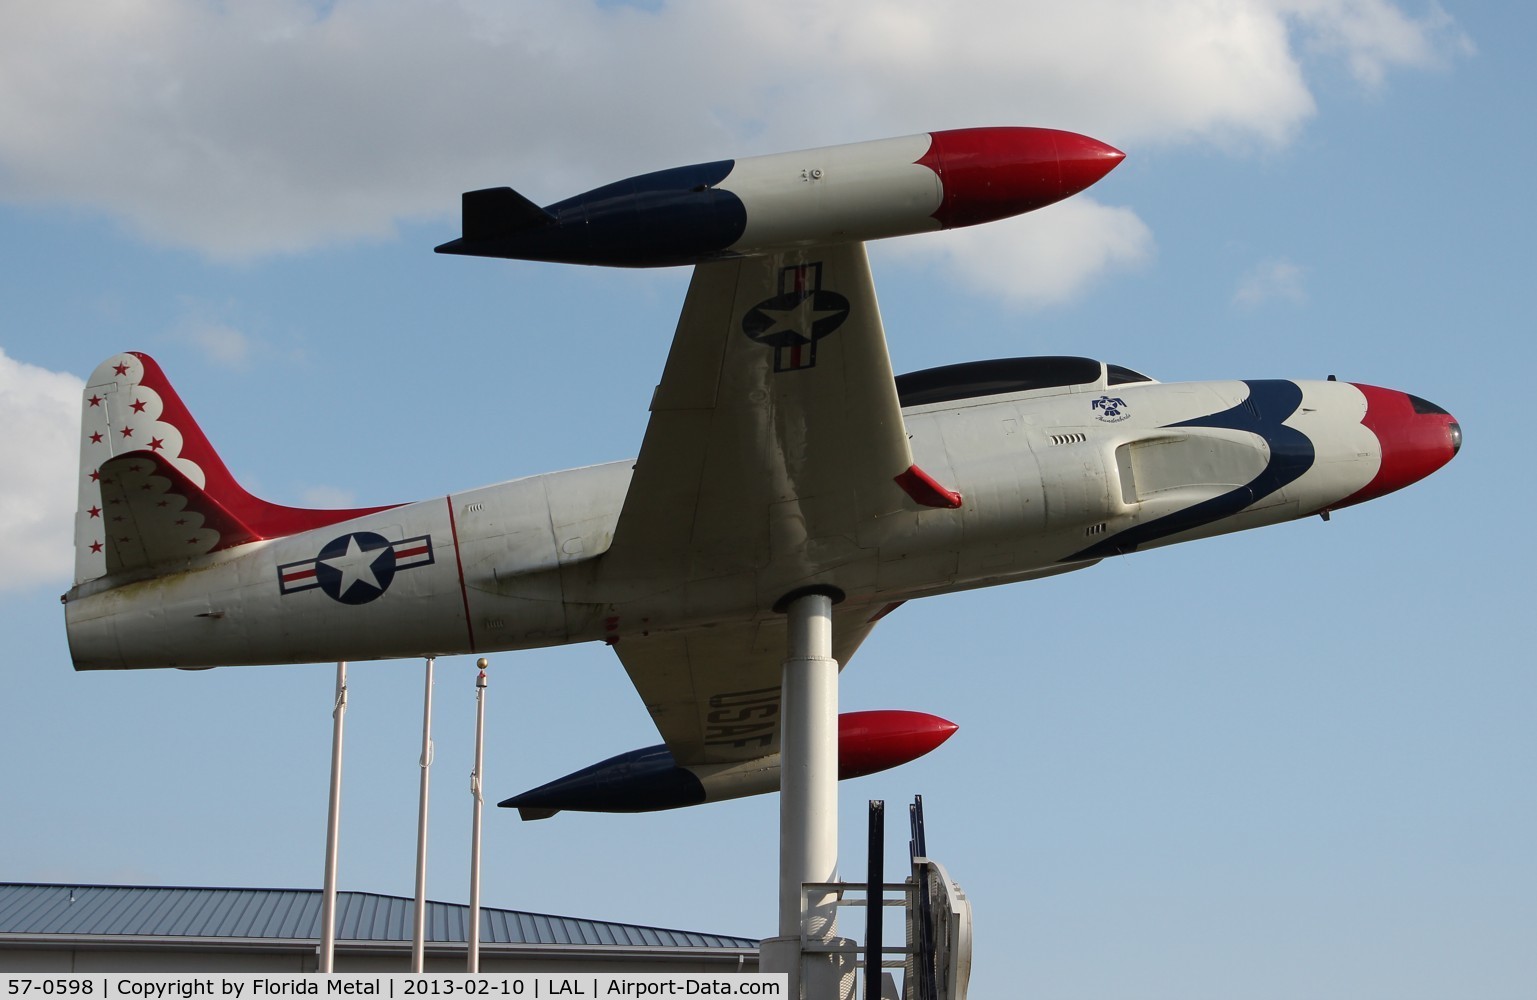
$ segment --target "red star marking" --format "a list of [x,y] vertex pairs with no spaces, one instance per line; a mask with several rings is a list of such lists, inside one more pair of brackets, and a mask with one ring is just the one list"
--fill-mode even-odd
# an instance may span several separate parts
[[152,488],[150,483],[146,482],[141,485],[141,491],[150,491]]
[[129,367],[126,363],[120,363],[114,367],[114,372],[120,376],[127,374]]
[[117,515],[111,519],[115,522],[121,522],[126,519],[124,515]]
[[170,505],[168,500],[163,499],[157,502],[156,507],[165,507]]
[[102,398],[98,396],[93,396],[87,401],[91,407],[99,407],[102,402]]
[[179,526],[181,525],[185,525],[187,522],[185,518],[181,518],[176,520],[175,524]]
[[92,541],[90,548],[92,553],[100,553],[103,547],[102,543],[99,541]]
[[103,435],[99,432],[95,432],[90,435],[90,439],[92,443],[101,443],[103,439]]
[[131,409],[136,413],[143,412],[147,404],[142,400],[137,400],[132,404]]
[[89,474],[89,478],[93,481],[99,481],[100,477],[99,469],[98,471],[93,471]]
[[101,513],[101,508],[94,506],[88,510],[88,513],[91,518],[99,518]]
[[164,447],[163,439],[156,438],[152,438],[148,446],[153,451],[158,451]]
[[129,472],[137,472],[141,471],[141,467],[136,464],[129,467]]
[[198,539],[195,537],[187,539],[187,544],[194,545],[198,543]]
[[119,542],[126,543],[130,541],[130,536],[119,536]]
[[126,426],[121,431],[122,437],[127,438],[131,436],[133,432],[133,428]]

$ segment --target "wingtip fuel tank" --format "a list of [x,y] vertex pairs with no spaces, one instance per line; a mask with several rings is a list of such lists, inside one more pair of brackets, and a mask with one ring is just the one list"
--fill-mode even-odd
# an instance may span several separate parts
[[632,267],[672,266],[776,251],[803,245],[859,241],[974,225],[1028,212],[1067,198],[1098,181],[1124,158],[1123,152],[1090,137],[1060,130],[1024,127],[994,127],[951,130],[681,167],[635,176],[542,208],[506,186],[469,192],[463,195],[463,236],[436,248],[439,253]]
[[[780,785],[779,754],[731,764],[679,765],[664,744],[623,753],[500,802],[501,807],[518,808],[523,820],[545,819],[563,810],[626,813],[657,811],[776,791]],[[839,779],[853,778],[892,768],[929,753],[957,731],[958,725],[933,715],[912,711],[884,710],[844,713],[839,716]]]

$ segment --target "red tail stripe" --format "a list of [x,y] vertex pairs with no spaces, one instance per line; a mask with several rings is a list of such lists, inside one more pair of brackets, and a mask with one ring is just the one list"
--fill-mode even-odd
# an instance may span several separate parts
[[271,503],[249,494],[233,477],[155,360],[147,354],[130,352],[144,368],[141,384],[155,391],[162,399],[161,420],[179,429],[183,440],[182,456],[198,465],[205,475],[202,491],[262,538],[280,537],[334,524],[399,506],[395,504],[361,508],[330,510],[299,508]]

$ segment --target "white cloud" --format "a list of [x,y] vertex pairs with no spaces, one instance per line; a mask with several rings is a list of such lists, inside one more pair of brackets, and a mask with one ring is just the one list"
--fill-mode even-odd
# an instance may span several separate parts
[[1073,299],[1088,284],[1112,269],[1141,266],[1151,260],[1156,248],[1151,230],[1129,209],[1104,205],[1082,195],[1018,218],[994,224],[881,245],[880,253],[900,261],[943,268],[959,285],[1020,305],[1048,305]]
[[1388,70],[1399,66],[1423,69],[1441,66],[1450,55],[1469,55],[1475,50],[1472,42],[1438,4],[1421,18],[1411,17],[1387,0],[1284,0],[1279,7],[1295,19],[1308,47],[1323,54],[1341,56],[1356,79],[1373,88],[1381,85]]
[[1239,305],[1253,307],[1268,301],[1278,300],[1298,304],[1305,302],[1307,297],[1304,285],[1305,269],[1285,257],[1261,262],[1250,269],[1241,277],[1233,296],[1233,302]]
[[0,425],[7,429],[0,437],[0,506],[0,551],[5,553],[6,572],[0,575],[0,589],[18,589],[44,582],[57,582],[61,590],[68,585],[73,559],[72,536],[77,494],[79,408],[84,380],[68,373],[59,373],[12,359],[0,348]]
[[[1316,110],[1298,50],[1303,43],[1372,82],[1398,66],[1421,67],[1466,44],[1442,13],[1415,20],[1384,0],[1080,0],[975,0],[938,6],[926,0],[788,0],[774,5],[675,0],[652,11],[582,2],[505,4],[474,0],[221,4],[190,0],[145,0],[108,4],[61,0],[10,9],[0,41],[0,199],[91,207],[122,219],[150,240],[236,258],[390,235],[400,219],[451,216],[461,190],[509,182],[544,203],[635,172],[703,160],[970,125],[1034,124],[1080,130],[1120,146],[1203,142],[1236,147],[1285,144]],[[1120,252],[1113,245],[1083,256],[1091,264]],[[1124,239],[1131,226],[1101,226],[1107,239]]]

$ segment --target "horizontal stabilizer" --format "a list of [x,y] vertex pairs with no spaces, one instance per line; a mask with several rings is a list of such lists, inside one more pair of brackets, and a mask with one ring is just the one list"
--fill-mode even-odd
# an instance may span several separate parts
[[462,239],[467,242],[497,239],[527,230],[555,224],[556,218],[509,187],[497,187],[466,192],[462,196]]
[[176,563],[195,556],[258,540],[261,536],[188,478],[169,461],[153,453],[135,452],[110,458],[100,466],[101,514],[107,569],[110,574]]

